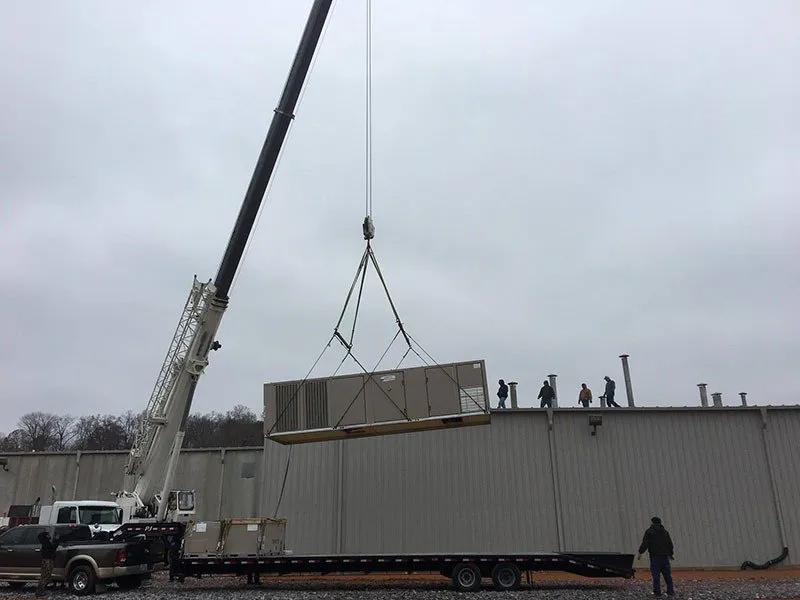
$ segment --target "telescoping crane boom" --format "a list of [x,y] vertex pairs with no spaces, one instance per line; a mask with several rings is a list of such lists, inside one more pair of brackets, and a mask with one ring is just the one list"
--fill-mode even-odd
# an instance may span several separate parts
[[165,520],[169,515],[192,514],[194,510],[194,491],[173,492],[171,488],[183,440],[187,420],[198,381],[208,364],[210,352],[220,349],[221,345],[215,338],[228,302],[232,284],[288,131],[296,105],[332,4],[332,0],[314,0],[279,102],[274,115],[215,279],[204,283],[195,278],[165,359],[158,376],[126,464],[123,490],[117,494],[117,501],[123,508],[124,519]]

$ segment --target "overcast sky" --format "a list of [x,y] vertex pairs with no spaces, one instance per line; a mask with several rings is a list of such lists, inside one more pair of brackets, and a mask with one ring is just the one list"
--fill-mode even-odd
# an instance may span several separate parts
[[[800,113],[800,9],[795,1],[654,1],[386,0],[374,8],[374,248],[407,331],[440,363],[486,358],[493,401],[497,378],[518,380],[521,405],[532,406],[544,376],[557,372],[561,405],[574,405],[583,380],[600,395],[606,373],[618,380],[618,400],[625,401],[619,353],[629,353],[637,405],[697,405],[700,380],[734,404],[743,390],[755,404],[796,403],[800,348]],[[215,2],[205,0],[125,3],[80,1],[8,3],[0,23],[0,307],[2,402],[0,431],[10,431],[24,412],[39,410],[79,415],[144,409],[194,275],[213,279],[307,18],[310,0]],[[336,3],[264,209],[238,277],[219,336],[222,343],[196,393],[194,411],[223,411],[239,403],[261,412],[263,382],[302,378],[330,337],[363,250],[365,0]],[[372,275],[356,334],[356,357],[372,366],[396,331],[391,311]],[[333,344],[313,375],[330,375],[343,353]],[[394,366],[405,348],[397,343],[385,365]]]

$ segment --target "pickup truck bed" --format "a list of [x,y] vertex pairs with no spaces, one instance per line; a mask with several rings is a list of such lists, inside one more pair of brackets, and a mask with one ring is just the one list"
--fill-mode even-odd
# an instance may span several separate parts
[[9,529],[0,536],[0,579],[13,587],[21,587],[38,580],[41,561],[38,536],[43,530],[61,539],[54,561],[53,581],[66,582],[74,595],[92,594],[97,583],[116,583],[120,588],[131,589],[139,586],[143,578],[154,570],[154,564],[160,561],[159,551],[153,552],[152,542],[140,537],[133,537],[117,541],[93,539],[89,527],[84,525],[73,526],[67,525],[22,525]]

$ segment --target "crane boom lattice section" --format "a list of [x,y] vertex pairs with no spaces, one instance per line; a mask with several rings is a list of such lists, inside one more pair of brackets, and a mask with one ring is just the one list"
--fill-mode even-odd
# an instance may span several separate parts
[[[189,365],[187,362],[216,290],[211,282],[201,283],[195,275],[192,287],[148,403],[145,417],[140,424],[126,467],[126,477],[135,478],[140,474],[142,465],[150,455],[155,441],[164,425],[168,422],[172,411],[170,406],[174,389],[184,369],[199,375],[207,365],[207,357],[195,357]],[[136,481],[132,481],[125,489],[132,490]]]

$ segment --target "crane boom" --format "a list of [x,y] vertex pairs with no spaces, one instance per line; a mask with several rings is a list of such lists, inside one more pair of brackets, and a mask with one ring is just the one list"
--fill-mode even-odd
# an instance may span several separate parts
[[[200,283],[196,277],[150,398],[145,416],[139,428],[126,465],[124,490],[117,495],[138,509],[135,516],[165,518],[173,479],[196,386],[209,361],[209,353],[222,347],[215,337],[229,301],[229,293],[288,131],[303,86],[332,4],[332,0],[314,0],[278,105],[276,109],[214,282]],[[164,478],[161,493],[155,491],[163,472]]]

